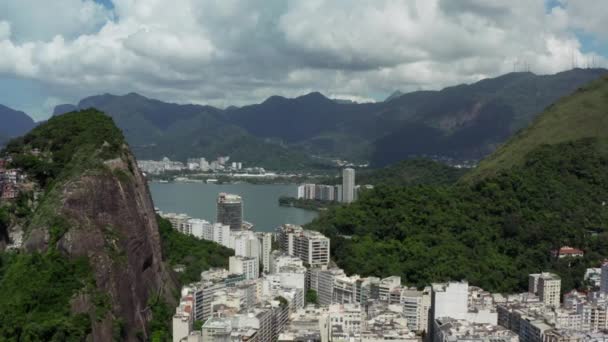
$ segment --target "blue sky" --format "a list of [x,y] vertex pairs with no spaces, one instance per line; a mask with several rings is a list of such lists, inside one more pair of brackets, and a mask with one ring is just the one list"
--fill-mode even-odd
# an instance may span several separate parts
[[176,2],[144,0],[131,1],[91,0],[2,0],[0,7],[0,103],[27,112],[38,120],[47,118],[56,104],[74,103],[87,96],[103,93],[123,94],[133,92],[171,102],[209,104],[222,107],[260,102],[272,95],[293,97],[317,90],[328,96],[363,102],[381,100],[396,90],[436,89],[461,83],[468,83],[512,71],[514,63],[525,60],[538,75],[570,69],[573,55],[581,67],[594,60],[597,66],[607,66],[608,42],[604,24],[608,21],[608,2],[589,0],[513,0],[508,2],[479,0],[320,0],[316,1],[252,0],[183,0]]

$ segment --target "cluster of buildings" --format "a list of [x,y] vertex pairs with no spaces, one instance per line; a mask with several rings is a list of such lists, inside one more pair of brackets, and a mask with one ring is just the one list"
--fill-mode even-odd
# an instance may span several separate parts
[[[274,233],[257,233],[245,226],[242,219],[242,200],[238,195],[218,194],[217,222],[213,224],[181,214],[164,214],[176,230],[224,245],[236,252],[228,259],[228,269],[213,269],[203,272],[199,281],[183,287],[180,302],[173,318],[173,342],[205,342],[268,341],[291,342],[318,341],[379,342],[383,341],[438,342],[608,342],[608,262],[596,269],[587,269],[585,280],[598,287],[598,291],[583,293],[572,291],[562,296],[562,281],[556,274],[543,272],[529,275],[529,290],[524,293],[506,295],[488,292],[465,281],[433,283],[423,288],[407,287],[398,275],[384,278],[350,275],[330,262],[330,239],[318,232],[304,229],[298,225],[284,224]],[[585,253],[575,248],[566,246],[552,252],[555,258],[579,258]]]
[[191,171],[210,172],[214,173],[219,172],[240,172],[265,173],[265,169],[256,167],[252,168],[243,168],[243,163],[234,161],[230,162],[230,156],[224,156],[212,161],[207,161],[206,158],[189,158],[186,163],[178,161],[173,161],[166,157],[159,161],[151,160],[139,160],[138,163],[139,168],[144,172],[148,174],[158,175],[168,172],[176,172]]
[[19,194],[21,186],[26,180],[26,175],[21,172],[20,170],[12,168],[8,168],[10,159],[0,158],[0,200],[11,200],[16,198]]
[[[303,184],[298,187],[298,193],[297,198],[300,199],[327,201],[333,201],[345,203],[351,203],[357,199],[361,186],[355,185],[355,170],[351,168],[345,168],[342,172],[342,179],[343,181],[341,185],[306,184]],[[365,185],[364,188],[372,188],[372,185]]]

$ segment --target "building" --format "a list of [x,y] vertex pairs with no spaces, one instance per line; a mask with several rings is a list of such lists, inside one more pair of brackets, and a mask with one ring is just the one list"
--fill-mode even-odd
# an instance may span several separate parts
[[230,243],[231,233],[230,226],[219,223],[203,225],[204,230],[203,231],[203,239],[215,242],[226,247],[230,248]]
[[170,222],[173,228],[181,233],[183,233],[187,230],[186,226],[187,222],[190,218],[189,216],[185,214],[167,213],[166,214],[162,214],[161,216]]
[[256,259],[259,266],[259,260],[261,251],[261,247],[260,242],[258,238],[254,232],[250,231],[232,231],[230,235],[230,248],[234,249],[235,253],[235,256],[251,257]]
[[284,267],[303,267],[303,262],[300,258],[293,256],[287,254],[278,250],[276,250],[271,253],[270,260],[270,273],[273,274],[278,273]]
[[224,224],[230,226],[231,231],[238,231],[242,230],[243,218],[243,205],[241,197],[237,195],[222,193],[218,194],[217,207],[217,217],[216,222]]
[[335,199],[335,191],[334,186],[328,185],[317,185],[315,191],[315,199],[322,201],[334,201]]
[[[602,276],[601,278],[602,273],[602,269],[601,267],[599,268],[587,268],[585,273],[584,280],[588,282],[593,286],[601,290]],[[608,277],[606,280],[607,285],[606,283],[605,289],[608,289]]]
[[229,272],[237,274],[244,274],[246,279],[250,280],[259,278],[259,267],[257,258],[252,257],[234,256],[230,256],[229,259]]
[[202,341],[219,342],[231,342],[232,326],[230,320],[219,317],[211,317],[203,324],[202,329]]
[[270,272],[270,265],[271,261],[270,256],[272,251],[272,247],[273,233],[265,233],[261,232],[256,234],[258,238],[260,246],[260,259],[262,263],[263,268],[263,272],[268,273]]
[[316,198],[316,190],[317,186],[314,184],[303,184],[298,187],[298,199],[302,199],[313,200]]
[[442,317],[435,320],[435,333],[432,337],[432,342],[469,342],[473,341],[478,342],[519,342],[519,337],[516,333],[497,325],[488,324],[472,323],[466,320],[462,320],[446,317]]
[[333,286],[332,303],[343,304],[357,303],[356,296],[357,298],[357,282],[360,277],[356,275],[350,277],[345,275],[337,275],[334,277]]
[[431,305],[428,322],[429,326],[427,331],[429,332],[431,336],[435,336],[435,320],[439,318],[443,318],[447,317],[459,320],[461,319],[465,319],[468,311],[468,283],[464,281],[462,282],[434,283],[431,287]]
[[211,269],[201,273],[201,281],[196,283],[191,284],[183,288],[182,293],[182,297],[191,296],[193,301],[193,316],[195,320],[205,321],[211,316],[212,310],[212,304],[216,293],[235,286],[246,279],[243,274],[230,274],[228,270],[222,269]]
[[568,257],[574,258],[578,257],[582,257],[584,256],[584,252],[582,250],[568,246],[564,246],[560,248],[560,249],[552,251],[552,256],[560,259]]
[[278,228],[277,237],[279,243],[280,249],[289,255],[298,257],[310,267],[326,267],[330,260],[330,240],[322,234],[316,231],[306,230],[299,226],[286,224]]
[[190,333],[192,329],[192,322],[191,315],[186,312],[178,312],[173,316],[172,321],[172,330],[173,342],[178,342],[182,341],[182,339],[187,337]]
[[402,289],[401,294],[401,303],[404,315],[407,320],[407,326],[409,330],[417,332],[427,331],[428,318],[431,301],[431,287],[426,287],[422,292],[414,288],[410,289],[406,288]]
[[206,237],[204,233],[210,230],[211,225],[208,221],[200,219],[190,218],[185,222],[180,224],[181,228],[183,226],[182,233],[194,236],[200,239],[212,240],[212,238]]
[[561,288],[561,279],[554,273],[543,273],[537,274],[531,274],[529,277],[531,283],[532,281],[532,289],[535,290],[538,296],[543,303],[548,306],[558,307],[560,306]]
[[608,291],[608,261],[604,261],[601,267],[600,293],[601,292],[607,295]]
[[385,278],[380,281],[378,291],[379,289],[379,300],[391,304],[390,296],[391,298],[391,292],[394,292],[394,290],[397,290],[397,299],[393,301],[399,303],[399,299],[401,291],[401,278],[398,276],[392,276]]
[[342,173],[343,178],[342,191],[342,203],[352,203],[355,199],[355,170],[351,168],[345,168]]
[[340,202],[342,202],[343,196],[342,185],[336,185],[334,188],[334,197],[335,201]]
[[360,304],[333,304],[329,306],[329,316],[331,341],[347,340],[351,337],[360,336],[364,320],[364,312]]
[[465,319],[468,311],[468,284],[465,280],[461,282],[437,283],[432,284],[431,290],[431,314],[433,320],[442,317],[449,317],[457,319]]
[[330,327],[328,309],[314,306],[308,306],[290,315],[290,323],[279,336],[279,342],[295,341],[302,342],[306,341],[325,342],[329,342],[329,331]]

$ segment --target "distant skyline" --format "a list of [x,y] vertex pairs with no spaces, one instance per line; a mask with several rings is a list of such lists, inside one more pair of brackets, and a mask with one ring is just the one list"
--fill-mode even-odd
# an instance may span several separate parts
[[604,29],[608,18],[608,2],[587,0],[515,0],[511,1],[465,0],[214,0],[171,0],[2,0],[0,8],[0,103],[28,113],[38,120],[47,118],[56,104],[74,103],[86,96],[104,93],[123,94],[133,92],[171,102],[207,104],[220,107],[257,103],[272,95],[292,97],[318,90],[328,97],[364,101],[382,100],[396,90],[438,89],[460,83],[467,83],[517,70],[529,70],[538,74],[553,73],[577,67],[608,67],[608,35]]

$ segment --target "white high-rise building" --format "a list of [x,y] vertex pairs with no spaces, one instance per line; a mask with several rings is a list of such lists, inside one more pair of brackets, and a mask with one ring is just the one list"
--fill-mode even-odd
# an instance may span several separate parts
[[250,257],[255,258],[259,266],[261,250],[261,246],[260,242],[254,232],[250,231],[231,231],[230,236],[230,248],[234,249],[235,253],[235,256],[239,256]]
[[200,239],[213,240],[206,237],[205,233],[212,225],[208,221],[200,219],[191,218],[186,221],[185,226],[183,233],[194,236]]
[[256,234],[260,243],[260,258],[263,268],[264,273],[270,273],[270,255],[272,251],[272,245],[273,233],[265,233],[261,232]]
[[605,294],[608,293],[608,262],[604,262],[601,267],[601,274],[600,287],[600,291]]
[[560,306],[561,288],[561,279],[556,274],[550,273],[541,273],[538,282],[538,295],[540,299],[545,305],[550,306],[557,308]]
[[203,239],[216,242],[217,243],[230,248],[230,226],[219,223],[213,224],[208,224],[204,226]]
[[229,272],[236,274],[244,274],[246,279],[250,280],[259,278],[259,268],[257,258],[252,257],[234,256],[230,256],[229,259]]
[[285,224],[279,228],[277,237],[281,250],[289,255],[298,257],[310,267],[323,267],[328,265],[330,258],[330,240],[322,234],[318,232],[304,229],[298,225]]
[[355,198],[355,170],[351,168],[345,168],[342,173],[343,178],[342,191],[342,203],[352,203]]
[[403,313],[407,320],[407,326],[412,331],[426,331],[428,324],[428,318],[431,301],[431,287],[426,287],[422,292],[414,288],[411,289],[405,288],[401,291],[401,296],[400,300],[403,308]]
[[468,282],[463,281],[461,282],[437,283],[433,283],[431,287],[431,305],[428,322],[429,326],[427,331],[434,337],[435,320],[439,318],[443,318],[447,317],[455,319],[466,319],[468,311]]
[[314,184],[303,184],[298,187],[298,199],[303,199],[314,200],[316,197],[316,192],[317,186]]

